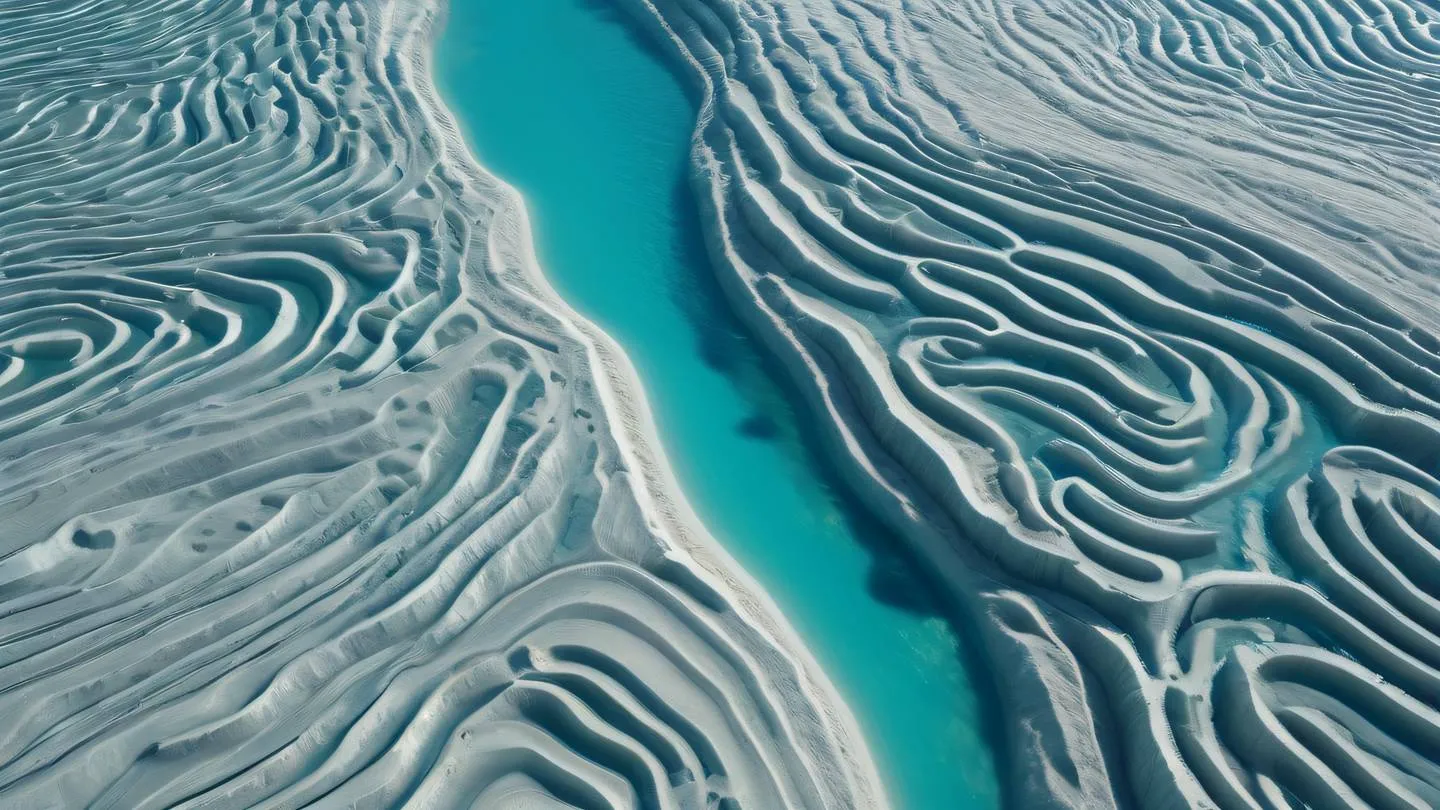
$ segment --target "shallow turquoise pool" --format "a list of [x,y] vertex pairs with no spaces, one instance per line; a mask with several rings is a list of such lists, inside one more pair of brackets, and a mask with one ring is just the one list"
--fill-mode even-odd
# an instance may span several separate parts
[[792,407],[723,303],[706,260],[685,178],[695,109],[668,66],[631,34],[624,21],[595,0],[454,0],[437,58],[439,85],[482,163],[521,190],[529,207],[541,266],[564,298],[619,341],[636,366],[681,487],[709,529],[774,597],[856,714],[897,808],[995,808],[999,792],[989,745],[982,735],[979,705],[948,623],[882,602],[876,593],[913,595],[920,587],[902,562],[867,551],[895,546],[880,529],[847,512],[803,440]]

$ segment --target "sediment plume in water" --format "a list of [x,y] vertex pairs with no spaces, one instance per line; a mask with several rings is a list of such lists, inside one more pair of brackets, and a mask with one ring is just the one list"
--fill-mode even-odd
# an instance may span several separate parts
[[430,85],[428,52],[441,9],[421,0],[20,1],[0,5],[0,576],[0,799],[4,807],[870,807],[884,802],[851,719],[768,602],[702,532],[672,485],[624,355],[553,296],[534,265],[520,197],[476,166]]
[[694,152],[695,187],[714,263],[732,304],[798,381],[853,492],[908,540],[978,627],[1005,718],[1008,796],[1015,807],[1271,808],[1440,807],[1440,343],[1435,271],[1440,265],[1436,146],[1440,139],[1440,12],[1429,2],[987,2],[983,0],[630,0],[628,9],[675,57],[703,100]]

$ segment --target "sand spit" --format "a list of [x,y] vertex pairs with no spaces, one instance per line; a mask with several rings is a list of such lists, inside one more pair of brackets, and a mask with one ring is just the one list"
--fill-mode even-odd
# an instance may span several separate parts
[[842,808],[883,806],[867,754],[843,708],[768,603],[703,534],[670,481],[624,357],[555,298],[536,272],[520,198],[474,165],[428,82],[428,51],[438,9],[418,0],[23,1],[0,4],[0,418],[0,807],[333,807]]
[[1434,270],[1440,266],[1440,16],[1429,3],[904,0],[627,0],[632,13],[681,56],[704,100],[695,146],[696,189],[712,253],[731,301],[805,388],[810,412],[825,418],[831,452],[866,505],[905,535],[980,625],[1007,716],[1010,797],[1016,807],[1422,808],[1440,806],[1440,319]]

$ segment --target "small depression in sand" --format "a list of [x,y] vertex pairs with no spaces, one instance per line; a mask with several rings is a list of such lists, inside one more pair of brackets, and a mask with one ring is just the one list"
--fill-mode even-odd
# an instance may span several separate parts
[[933,606],[921,581],[881,528],[850,512],[813,451],[788,395],[728,310],[706,258],[686,177],[696,107],[670,70],[611,8],[583,0],[453,0],[437,56],[438,82],[482,164],[520,190],[528,208],[541,267],[565,300],[619,341],[637,368],[669,459],[688,499],[710,530],[775,599],[855,713],[897,808],[997,807],[999,790],[977,691],[955,632]]

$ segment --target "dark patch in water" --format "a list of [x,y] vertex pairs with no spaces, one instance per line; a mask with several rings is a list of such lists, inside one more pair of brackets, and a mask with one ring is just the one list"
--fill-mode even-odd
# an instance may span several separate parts
[[780,434],[780,427],[770,416],[762,414],[754,414],[741,421],[737,427],[738,432],[747,437],[764,440],[776,439]]

